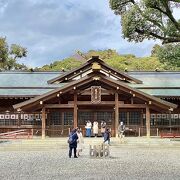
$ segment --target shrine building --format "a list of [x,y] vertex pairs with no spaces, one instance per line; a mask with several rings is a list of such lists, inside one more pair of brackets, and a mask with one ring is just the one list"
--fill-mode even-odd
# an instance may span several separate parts
[[45,138],[46,136],[53,137],[67,136],[69,132],[69,128],[78,127],[82,128],[84,135],[86,121],[99,121],[99,131],[102,119],[107,125],[111,130],[112,136],[117,136],[118,132],[118,126],[121,121],[126,125],[126,136],[156,136],[163,132],[180,132],[180,72],[162,72],[158,71],[150,72],[141,71],[121,72],[109,66],[97,56],[94,56],[85,63],[79,67],[70,71],[62,72],[0,72],[0,133],[21,129],[32,129],[34,134]]

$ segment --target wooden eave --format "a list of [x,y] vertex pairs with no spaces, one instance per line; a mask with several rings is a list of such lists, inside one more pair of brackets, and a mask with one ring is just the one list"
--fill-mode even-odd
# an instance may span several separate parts
[[116,81],[108,77],[105,77],[100,80],[110,84],[110,82],[112,86],[117,87],[119,84],[119,90],[123,90],[124,91],[129,90],[129,93],[133,95],[134,93],[135,95],[135,96],[148,102],[149,101],[154,101],[159,107],[159,105],[163,107],[172,108],[174,109],[177,108],[177,105],[160,99],[161,98],[158,98],[143,92],[137,89],[133,88],[122,82]]
[[134,87],[137,89],[180,89],[180,87],[153,87],[150,86],[146,87]]
[[79,67],[71,70],[65,73],[64,74],[52,79],[47,81],[48,84],[51,84],[57,81],[61,82],[67,77],[68,78],[70,76],[74,75],[74,72],[80,71],[86,67],[89,63],[87,62],[85,63]]
[[1,100],[2,99],[11,98],[33,98],[39,95],[0,95]]
[[58,88],[58,86],[54,87],[56,86],[51,86],[53,87],[0,87],[0,89],[53,89]]
[[[177,109],[177,105],[173,104],[150,95],[143,92],[134,88],[133,88],[122,82],[117,81],[110,78],[100,73],[92,73],[76,81],[73,81],[68,84],[67,84],[64,86],[56,89],[44,94],[31,99],[21,103],[14,105],[13,106],[14,109],[23,108],[29,108],[35,106],[36,106],[40,107],[44,105],[40,105],[40,101],[46,101],[56,97],[61,91],[63,95],[65,93],[66,93],[72,90],[75,86],[77,91],[78,87],[85,85],[89,85],[92,81],[93,83],[95,77],[100,77],[100,80],[97,80],[106,84],[107,84],[115,89],[116,89],[117,92],[123,91],[133,95],[134,93],[135,95],[135,96],[147,102],[152,101],[152,104],[157,105],[157,106],[167,110],[171,108],[175,109],[176,107]],[[117,89],[118,86],[118,91]]]
[[110,72],[111,70],[113,77],[115,72],[116,74],[116,76],[120,76],[121,77],[126,79],[124,80],[129,80],[134,82],[138,84],[142,84],[143,82],[142,81],[137,79],[133,77],[128,75],[128,74],[121,71],[119,71],[115,69],[104,63],[102,66],[103,67],[109,71],[110,69]]
[[[132,81],[138,84],[142,84],[142,81],[132,77],[127,74],[123,72],[119,72],[119,71],[113,68],[108,65],[102,60],[98,57],[93,57],[91,58],[85,63],[79,67],[67,72],[62,75],[52,79],[46,82],[49,84],[51,84],[57,81],[59,82],[59,83],[63,81],[67,78],[68,81],[69,77],[71,79],[76,76],[81,74],[82,72],[80,71],[86,70],[84,69],[89,70],[90,70],[93,62],[98,62],[108,73],[108,71],[110,72],[109,74],[115,77],[123,79],[123,78],[128,81]],[[75,73],[77,74],[74,74]]]
[[76,81],[73,81],[67,84],[62,87],[56,89],[49,92],[45,93],[44,94],[31,99],[21,103],[19,103],[15,105],[13,105],[13,108],[16,109],[21,108],[28,105],[33,104],[38,102],[39,105],[39,102],[45,100],[43,99],[48,100],[52,98],[57,97],[57,93],[58,95],[62,90],[63,92],[63,94],[69,91],[75,86],[77,87],[78,85],[83,83],[86,82],[88,82],[86,83],[93,81],[89,78],[91,77],[85,76],[87,77],[83,77],[83,78]]

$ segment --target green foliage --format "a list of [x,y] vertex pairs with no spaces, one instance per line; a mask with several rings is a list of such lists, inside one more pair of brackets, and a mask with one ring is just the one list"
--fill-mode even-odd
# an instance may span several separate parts
[[178,0],[110,0],[110,6],[116,15],[120,15],[121,17],[122,30],[124,38],[127,38],[129,42],[130,41],[141,42],[145,39],[160,39],[163,43],[167,43],[180,42],[180,20],[175,18],[173,15],[173,9],[179,5],[180,5],[180,1]]
[[151,57],[157,57],[157,54],[159,50],[161,47],[160,45],[156,44],[155,44],[152,49],[151,53]]
[[95,51],[97,50],[92,50],[88,51],[85,55],[87,55],[85,56],[89,58],[88,59],[92,57],[93,56],[98,56],[102,59],[109,59],[113,57],[118,55],[119,54],[115,51],[117,50],[107,49],[109,50],[101,50]]
[[[160,62],[158,58],[155,50],[154,49],[153,56],[149,57],[147,57],[139,58],[131,54],[124,55],[120,55],[114,50],[101,50],[97,51],[93,50],[90,50],[90,51],[86,53],[82,53],[84,58],[85,57],[89,58],[92,56],[98,56],[109,65],[114,68],[121,71],[126,71],[124,70],[131,71],[135,70],[140,71],[146,71],[165,70],[178,70],[178,67],[170,66],[165,63]],[[68,58],[61,61],[54,61],[56,62],[49,64],[51,65],[46,65],[41,68],[38,69],[41,71],[45,70],[48,71],[61,71],[62,69],[66,70],[70,70],[79,66],[84,63],[82,60],[75,58]]]
[[73,69],[80,66],[80,65],[83,63],[73,58],[67,58],[61,61],[56,61],[52,63],[49,65],[45,65],[41,68],[40,69],[41,71],[45,70],[48,71],[52,70],[56,71],[57,69],[57,71],[60,70],[64,70],[64,71]]
[[25,57],[27,56],[27,49],[23,47],[19,46],[21,45],[12,44],[10,48],[10,54],[14,56],[14,58],[13,59]]
[[27,49],[20,46],[21,45],[12,44],[10,48],[9,47],[6,41],[6,38],[1,38],[0,36],[0,69],[2,70],[6,70],[19,69],[24,70],[28,68],[23,64],[16,63],[18,58],[26,57],[27,55]]
[[180,43],[174,43],[172,44],[168,44],[161,46],[156,45],[154,48],[154,55],[158,57],[161,63],[166,64],[164,65],[169,66],[169,68],[173,69],[177,67],[178,68],[180,68]]
[[125,56],[120,56],[120,55],[106,62],[110,65],[118,70],[122,70],[122,71],[126,70],[130,71],[134,70],[141,71],[153,71],[157,69],[163,69],[163,63],[162,65],[156,57],[134,58],[136,57],[134,57],[130,58]]
[[3,62],[7,61],[8,57],[8,45],[6,41],[6,38],[0,38],[0,63],[5,63]]

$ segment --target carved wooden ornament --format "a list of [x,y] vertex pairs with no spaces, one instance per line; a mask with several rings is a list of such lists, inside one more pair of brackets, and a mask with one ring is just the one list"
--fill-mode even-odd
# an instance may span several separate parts
[[101,86],[91,86],[91,103],[96,104],[101,103]]

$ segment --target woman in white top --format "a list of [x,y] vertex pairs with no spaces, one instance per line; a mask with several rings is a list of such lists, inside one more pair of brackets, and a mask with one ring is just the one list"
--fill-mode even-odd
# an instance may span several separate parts
[[91,131],[92,123],[88,120],[85,127],[86,131],[86,137],[91,137]]
[[98,122],[96,121],[94,121],[93,126],[93,132],[95,136],[96,138],[98,134]]
[[82,134],[81,129],[78,128],[77,131],[78,140],[77,147],[77,156],[80,156],[80,152],[82,152],[84,141],[83,135]]

